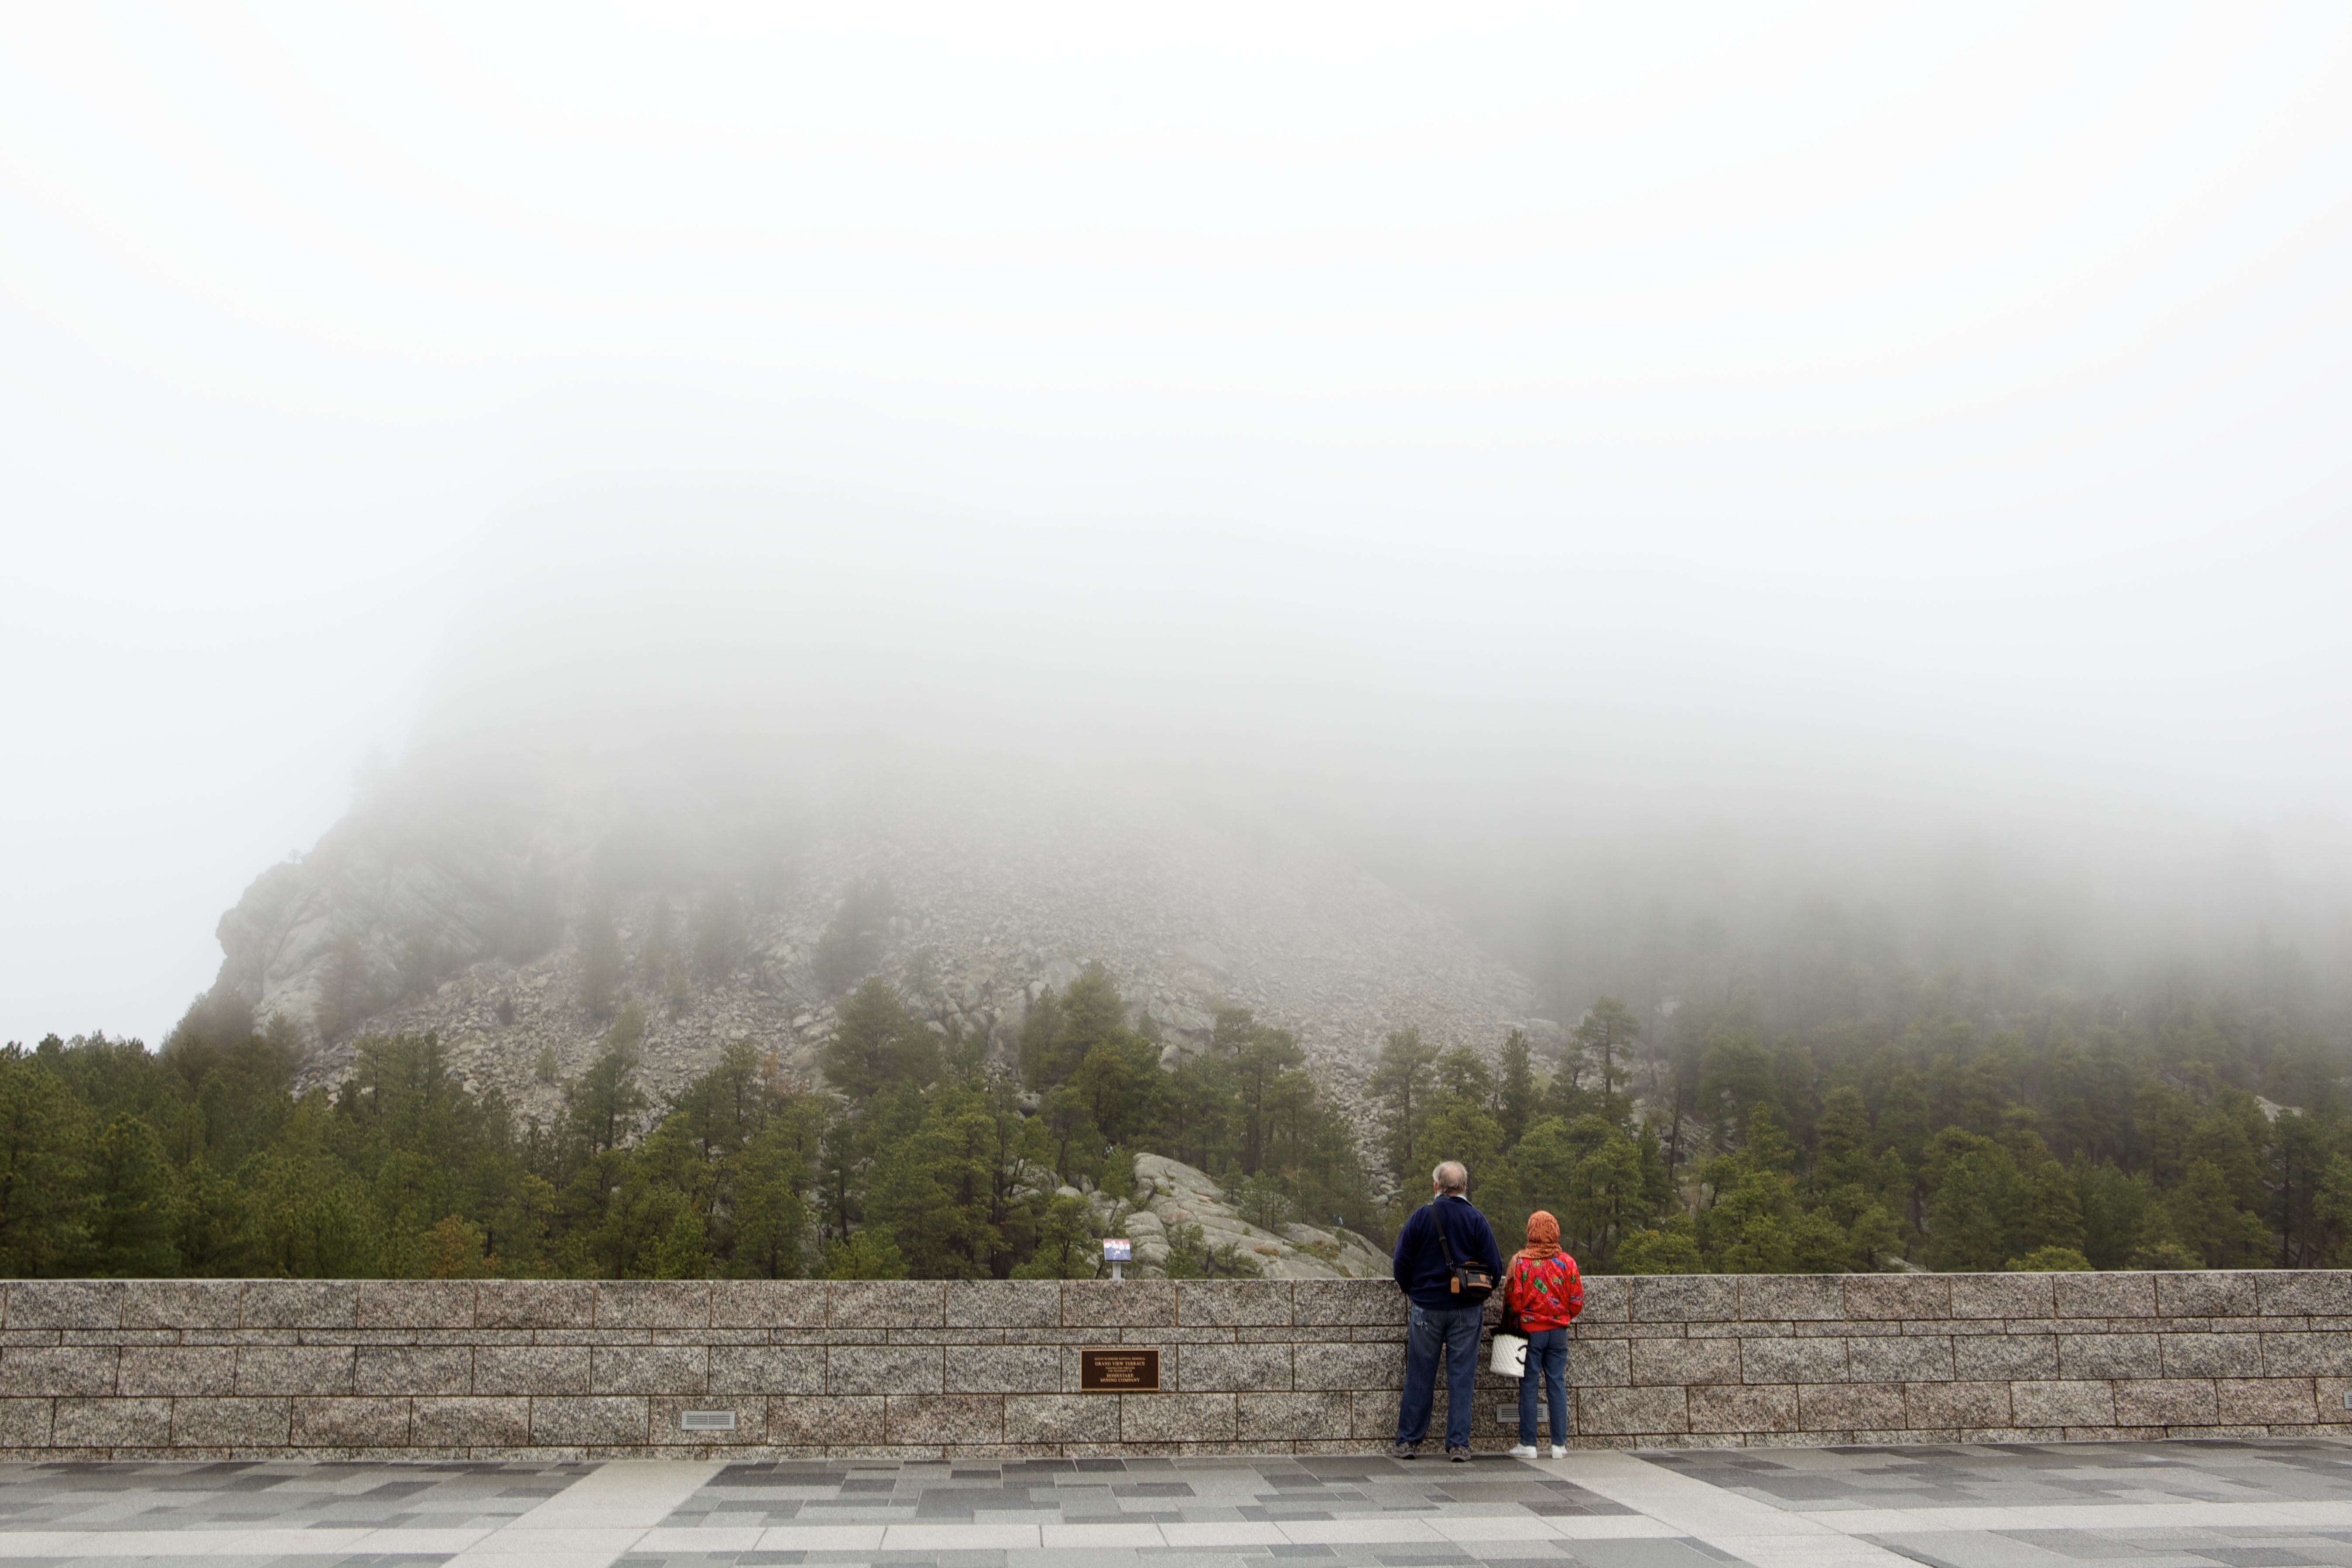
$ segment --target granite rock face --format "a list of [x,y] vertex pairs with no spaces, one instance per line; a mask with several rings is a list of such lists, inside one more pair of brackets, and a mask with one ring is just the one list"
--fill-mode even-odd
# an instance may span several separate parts
[[1135,1242],[1135,1262],[1150,1268],[1163,1265],[1169,1256],[1168,1226],[1188,1225],[1200,1226],[1204,1243],[1213,1248],[1233,1246],[1256,1264],[1265,1278],[1274,1279],[1390,1279],[1391,1260],[1370,1248],[1360,1236],[1343,1228],[1323,1229],[1301,1223],[1286,1224],[1276,1232],[1248,1223],[1235,1212],[1223,1188],[1203,1172],[1164,1156],[1143,1154],[1135,1158],[1136,1197],[1141,1206],[1126,1216],[1125,1232]]
[[[1513,1026],[1552,1040],[1558,1026],[1531,1016],[1535,990],[1448,920],[1326,850],[1180,809],[1114,811],[1080,803],[954,806],[871,801],[773,824],[706,826],[685,849],[661,837],[624,793],[550,772],[489,783],[404,781],[359,805],[309,853],[265,871],[219,924],[225,959],[215,990],[294,1025],[310,1044],[305,1082],[338,1081],[362,1033],[436,1031],[456,1068],[478,1089],[500,1089],[525,1116],[555,1111],[562,1082],[593,1063],[609,1024],[582,1005],[581,917],[601,895],[619,936],[625,982],[647,1020],[640,1078],[656,1097],[709,1068],[724,1044],[747,1039],[789,1073],[813,1082],[838,999],[817,979],[817,946],[848,887],[884,879],[895,896],[876,968],[940,1030],[982,1034],[1005,1058],[1037,995],[1101,962],[1129,1001],[1130,1022],[1157,1030],[1171,1053],[1203,1044],[1219,1006],[1237,1006],[1297,1035],[1326,1090],[1352,1107],[1369,1061],[1391,1030],[1417,1026],[1437,1042],[1494,1047]],[[642,963],[658,900],[672,907],[671,943],[689,947],[695,901],[722,883],[736,894],[747,922],[730,967],[687,966],[673,983]],[[534,1075],[543,1050],[555,1056],[553,1081]]]

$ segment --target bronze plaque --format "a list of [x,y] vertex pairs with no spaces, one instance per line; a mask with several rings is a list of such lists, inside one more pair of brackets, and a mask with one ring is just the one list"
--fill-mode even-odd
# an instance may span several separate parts
[[1086,1348],[1079,1350],[1080,1389],[1087,1393],[1140,1393],[1160,1391],[1160,1349],[1114,1348]]

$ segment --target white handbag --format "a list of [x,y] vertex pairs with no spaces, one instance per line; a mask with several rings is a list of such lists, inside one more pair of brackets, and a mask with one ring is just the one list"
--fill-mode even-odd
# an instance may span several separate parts
[[1493,1346],[1490,1361],[1490,1371],[1496,1374],[1515,1379],[1523,1378],[1528,1341],[1524,1338],[1497,1331],[1493,1336]]

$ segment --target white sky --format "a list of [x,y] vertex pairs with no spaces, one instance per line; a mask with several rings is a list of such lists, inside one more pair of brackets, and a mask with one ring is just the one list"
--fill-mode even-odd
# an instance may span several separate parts
[[0,1038],[103,1028],[158,1037],[218,963],[211,928],[252,877],[340,816],[363,756],[401,750],[431,674],[527,701],[531,664],[469,665],[486,627],[553,627],[607,659],[738,628],[832,694],[1002,713],[1101,701],[1161,754],[1223,721],[1308,779],[1413,778],[1414,755],[1510,770],[1528,794],[1611,770],[1652,805],[1755,790],[1850,792],[1963,811],[2093,798],[2228,821],[2342,806],[2352,484],[2352,12],[2342,7],[2119,5],[1407,9],[1189,6],[1159,17],[1024,7],[14,6],[0,12],[0,536],[9,646],[0,668]]

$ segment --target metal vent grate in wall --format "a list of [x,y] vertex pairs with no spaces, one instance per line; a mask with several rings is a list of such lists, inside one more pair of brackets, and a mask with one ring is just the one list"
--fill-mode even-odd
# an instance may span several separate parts
[[680,1421],[681,1429],[688,1431],[734,1431],[737,1426],[737,1416],[734,1411],[686,1410],[681,1413]]

